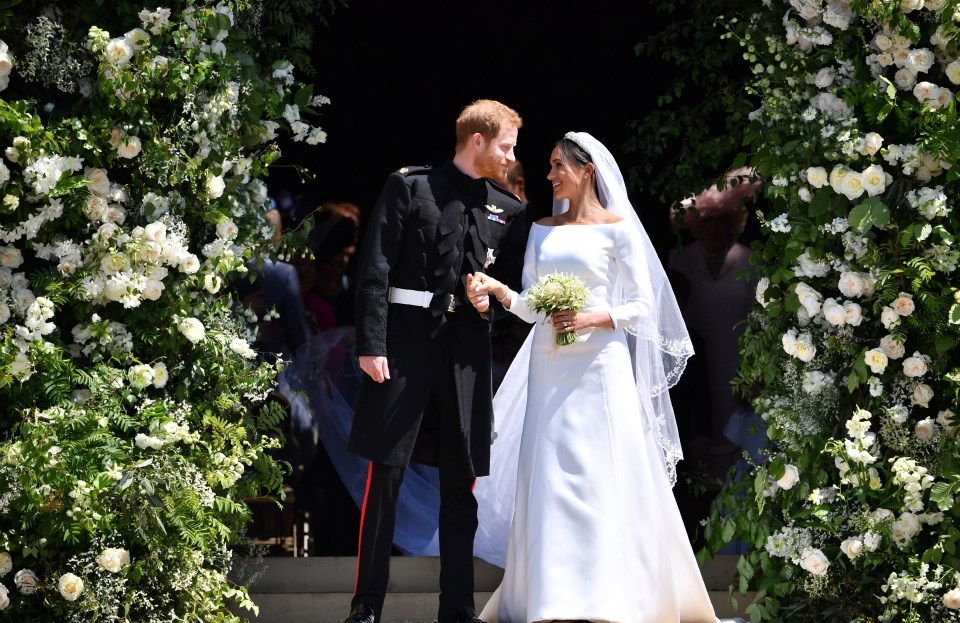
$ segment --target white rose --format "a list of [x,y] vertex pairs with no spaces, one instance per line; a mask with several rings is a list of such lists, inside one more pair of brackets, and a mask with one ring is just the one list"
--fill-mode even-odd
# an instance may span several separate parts
[[849,171],[845,166],[841,165],[834,166],[829,175],[829,182],[833,190],[838,194],[842,194],[841,182],[846,173]]
[[864,294],[865,285],[864,280],[860,274],[856,272],[842,272],[838,284],[838,288],[843,295],[851,298],[860,296]]
[[885,51],[889,50],[892,45],[890,37],[882,33],[878,33],[874,38],[873,43],[876,48],[881,51]]
[[891,510],[884,508],[877,508],[871,515],[871,516],[875,523],[880,523],[891,520],[895,517]]
[[154,387],[161,388],[165,386],[169,377],[166,365],[163,362],[159,362],[153,365],[153,383]]
[[757,302],[761,304],[765,308],[769,303],[764,297],[765,292],[769,286],[770,282],[767,277],[763,277],[758,280],[756,288],[756,294],[755,294]]
[[862,309],[860,305],[854,302],[848,301],[843,303],[843,307],[845,314],[845,322],[852,326],[859,326],[862,321]]
[[861,179],[863,188],[869,196],[876,196],[883,193],[886,189],[886,176],[882,168],[878,165],[871,165],[864,170],[861,174]]
[[945,69],[945,73],[950,82],[954,84],[960,84],[960,60],[953,60]]
[[135,49],[146,47],[150,40],[150,34],[140,28],[136,28],[124,34],[126,39]]
[[783,489],[788,490],[792,488],[799,480],[799,473],[797,467],[793,465],[785,465],[785,471],[782,477],[777,480],[777,484]]
[[130,562],[129,552],[127,550],[118,548],[107,548],[97,557],[97,562],[100,567],[112,573],[118,573],[122,567]]
[[814,84],[819,88],[825,88],[831,85],[834,80],[834,69],[825,67],[818,71],[814,78]]
[[921,81],[916,84],[913,89],[913,94],[920,102],[924,103],[932,99],[934,94],[938,87],[934,84],[926,81]]
[[213,199],[219,198],[223,193],[225,189],[225,183],[222,176],[214,175],[210,172],[206,172],[206,188],[208,196]]
[[943,595],[942,602],[944,606],[950,609],[960,609],[960,588],[954,588]]
[[0,266],[7,268],[18,268],[23,262],[23,258],[19,249],[9,246],[0,247]]
[[794,356],[798,359],[806,363],[810,362],[815,357],[817,350],[813,343],[812,338],[809,333],[804,333],[797,338]]
[[205,289],[212,294],[215,294],[219,291],[222,284],[222,279],[217,275],[207,273],[209,274],[204,275],[204,289]]
[[13,64],[13,60],[8,51],[9,50],[2,50],[0,53],[0,77],[5,77],[9,76],[12,70]]
[[903,512],[897,521],[899,521],[901,525],[911,537],[915,535],[920,531],[921,525],[917,516],[911,512]]
[[106,60],[109,64],[117,66],[122,66],[129,62],[134,53],[134,49],[128,40],[124,38],[114,38],[109,41],[104,52]]
[[899,325],[900,321],[900,316],[892,307],[886,306],[881,310],[881,322],[886,329],[889,330]]
[[84,590],[84,584],[81,578],[72,573],[65,573],[58,581],[57,587],[60,594],[68,601],[76,601]]
[[922,383],[915,386],[911,399],[911,404],[920,406],[928,409],[930,400],[932,400],[934,396],[933,390],[927,385]]
[[805,548],[801,554],[801,561],[800,566],[811,574],[820,576],[825,575],[829,566],[829,561],[821,550],[814,548]]
[[907,68],[901,68],[894,74],[894,82],[900,90],[908,90],[912,88],[916,82],[916,74]]
[[147,279],[142,290],[142,294],[145,299],[155,301],[160,298],[164,289],[163,283],[155,279]]
[[888,357],[881,349],[871,349],[865,353],[864,360],[874,374],[882,374],[888,365]]
[[845,195],[850,201],[860,197],[865,190],[861,174],[855,171],[849,170],[843,175],[840,181],[841,194]]
[[195,274],[200,269],[200,263],[198,257],[193,254],[187,254],[181,258],[178,264],[178,269],[185,274]]
[[927,366],[925,358],[918,352],[915,352],[914,355],[904,360],[902,365],[904,374],[909,377],[916,378],[923,376],[927,371]]
[[936,420],[939,425],[947,432],[948,436],[953,437],[956,429],[956,425],[953,421],[956,416],[954,412],[948,409],[939,412]]
[[239,230],[235,223],[231,219],[217,224],[216,229],[218,236],[223,239],[233,239],[237,234]]
[[0,552],[0,576],[3,576],[12,571],[13,565],[12,558],[8,552]]
[[123,253],[117,252],[106,255],[101,261],[100,266],[102,271],[108,275],[114,275],[122,272],[129,268],[130,264],[128,259]]
[[848,538],[841,543],[840,548],[843,553],[848,556],[849,559],[853,560],[861,554],[863,547],[863,542],[858,538]]
[[194,344],[196,344],[203,340],[205,336],[205,329],[201,321],[193,317],[189,317],[181,321],[178,326],[179,332],[185,336],[190,341]]
[[796,332],[792,329],[782,336],[782,346],[786,354],[793,356],[796,351]]
[[144,227],[143,239],[150,241],[161,243],[166,239],[166,225],[161,222],[152,222]]
[[38,581],[37,577],[33,571],[29,569],[22,569],[15,574],[14,583],[19,593],[25,595],[31,595],[35,593],[37,587]]
[[104,196],[108,194],[110,189],[110,182],[107,171],[101,168],[87,168],[84,173],[84,177],[88,182],[88,187],[93,194],[100,196]]
[[11,312],[9,306],[2,302],[0,302],[0,325],[4,324],[8,321],[11,316]]
[[146,364],[138,364],[130,369],[128,373],[129,380],[132,387],[139,389],[144,388],[153,383],[153,371],[152,367]]
[[901,358],[905,353],[905,346],[892,335],[887,335],[880,339],[880,347],[889,358],[895,360]]
[[139,138],[135,136],[127,136],[117,145],[117,153],[122,157],[128,159],[134,159],[141,151],[141,142]]
[[875,132],[871,132],[865,135],[863,144],[860,150],[861,154],[869,156],[875,155],[881,148],[884,140],[881,135]]
[[2,584],[0,584],[0,611],[5,609],[10,605],[9,593],[8,589]]
[[832,298],[828,298],[823,303],[823,307],[822,308],[824,317],[832,326],[840,326],[846,323],[846,311],[842,305],[838,303]]
[[915,433],[918,439],[925,441],[932,439],[937,430],[937,425],[930,416],[920,421],[915,425]]
[[906,317],[911,315],[915,309],[915,305],[911,294],[901,292],[897,298],[891,303],[891,306],[898,315]]

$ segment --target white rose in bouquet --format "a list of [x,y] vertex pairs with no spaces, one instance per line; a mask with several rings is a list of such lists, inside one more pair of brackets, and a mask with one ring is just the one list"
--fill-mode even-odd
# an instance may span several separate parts
[[84,584],[81,578],[72,573],[67,573],[59,578],[57,586],[59,593],[68,601],[76,601],[80,596],[84,589]]
[[850,298],[863,296],[866,285],[862,275],[856,272],[849,271],[841,273],[838,284],[838,288],[844,296]]
[[165,386],[169,377],[166,365],[162,362],[159,362],[153,365],[153,385],[157,388],[161,388]]

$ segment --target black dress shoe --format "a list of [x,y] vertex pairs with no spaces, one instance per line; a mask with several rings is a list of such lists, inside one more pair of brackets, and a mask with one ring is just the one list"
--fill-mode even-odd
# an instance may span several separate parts
[[375,611],[365,604],[361,603],[353,607],[348,617],[344,621],[344,623],[375,623]]
[[473,608],[469,606],[465,606],[454,613],[453,620],[454,623],[486,623],[477,616],[477,614]]

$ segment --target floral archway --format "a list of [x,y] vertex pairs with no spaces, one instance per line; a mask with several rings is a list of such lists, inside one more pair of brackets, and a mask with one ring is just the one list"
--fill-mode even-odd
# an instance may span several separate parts
[[[298,81],[288,54],[304,56],[296,46],[281,49],[262,2],[183,2],[152,10],[128,2],[47,4],[26,2],[0,9],[0,150],[0,486],[0,614],[32,621],[233,621],[232,602],[255,610],[244,589],[228,581],[233,546],[249,517],[245,497],[279,491],[283,470],[267,451],[276,445],[282,408],[266,400],[277,368],[258,359],[251,346],[256,324],[228,288],[268,251],[272,230],[263,219],[268,200],[263,175],[280,154],[274,142],[279,132],[314,146],[326,139],[322,129],[306,121],[329,101]],[[284,24],[304,29],[287,8]]]
[[960,389],[960,292],[956,272],[960,256],[957,244],[960,138],[955,93],[960,82],[960,9],[955,1],[846,2],[837,0],[764,0],[751,15],[724,20],[726,36],[737,40],[751,73],[747,94],[760,104],[749,116],[740,164],[749,163],[766,183],[760,216],[766,238],[756,245],[762,277],[741,349],[741,368],[737,383],[764,421],[769,439],[767,459],[742,483],[730,485],[715,502],[707,528],[708,554],[737,539],[752,548],[738,564],[738,589],[757,591],[747,611],[753,621],[960,621],[960,523],[957,418]]

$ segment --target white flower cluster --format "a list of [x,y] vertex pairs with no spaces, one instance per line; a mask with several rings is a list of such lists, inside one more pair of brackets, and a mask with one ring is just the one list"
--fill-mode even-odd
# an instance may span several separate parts
[[[930,570],[928,563],[922,563],[915,575],[907,571],[901,571],[900,573],[892,572],[880,589],[890,595],[880,597],[881,603],[904,601],[915,603],[920,603],[927,599],[929,593],[938,592],[942,587],[942,582],[927,577]],[[938,576],[943,572],[938,570],[934,577]]]
[[8,45],[0,39],[0,91],[5,90],[9,84],[9,77],[14,64],[14,60],[10,53]]
[[826,387],[832,387],[835,383],[835,372],[823,372],[816,370],[803,372],[803,377],[802,390],[808,394],[816,395],[822,392]]
[[795,275],[808,278],[825,277],[830,271],[830,264],[824,258],[814,259],[810,256],[809,250],[806,250],[797,257],[797,264],[792,269]]
[[919,189],[914,189],[906,193],[905,198],[911,207],[917,210],[925,219],[930,220],[948,216],[950,212],[946,195],[943,191],[943,186],[927,187],[926,186]]
[[88,356],[99,347],[103,347],[111,356],[120,357],[124,354],[132,352],[133,348],[132,336],[125,324],[115,321],[105,321],[97,314],[93,314],[90,323],[82,323],[77,325],[71,330],[75,343],[71,349],[71,353],[74,357],[78,357],[82,354]]
[[[859,408],[846,423],[849,438],[844,440],[844,450],[849,461],[861,466],[867,466],[876,462],[877,456],[872,453],[870,449],[877,449],[876,433],[869,432],[871,425],[870,419],[873,415],[868,411]],[[875,470],[870,473],[871,479],[879,479],[879,475]],[[845,463],[840,469],[845,473],[844,466],[849,470],[849,464]],[[847,478],[852,481],[852,477]]]
[[781,233],[788,233],[792,230],[789,221],[788,214],[784,213],[771,220],[769,224],[771,231]]
[[939,159],[935,155],[924,152],[918,145],[912,144],[902,145],[892,144],[883,153],[884,160],[892,166],[901,165],[901,170],[904,175],[912,176],[923,182],[927,182],[946,171],[946,163]]
[[153,419],[149,425],[148,433],[138,433],[135,437],[135,445],[142,449],[150,449],[159,450],[164,446],[182,441],[189,444],[196,442],[200,435],[191,432],[187,424],[171,420]]
[[[924,509],[923,492],[931,488],[935,481],[926,468],[909,457],[900,457],[892,461],[892,469],[894,473],[894,482],[902,486],[904,493],[904,508],[913,512],[919,512]],[[914,535],[910,534],[908,539]]]
[[784,351],[789,355],[796,358],[805,363],[812,361],[816,354],[817,350],[810,333],[805,332],[798,335],[796,329],[791,328],[782,337],[782,346]]
[[154,35],[158,35],[164,27],[168,24],[171,13],[171,9],[158,7],[153,11],[149,11],[145,8],[137,14],[144,27]]

